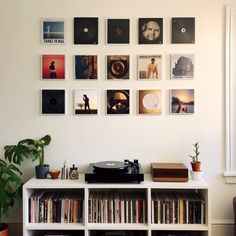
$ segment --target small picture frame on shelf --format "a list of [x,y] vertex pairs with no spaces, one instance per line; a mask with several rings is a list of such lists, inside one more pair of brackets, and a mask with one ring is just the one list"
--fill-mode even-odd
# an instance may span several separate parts
[[97,56],[95,55],[75,55],[74,59],[75,63],[74,62],[75,68],[75,79],[78,80],[97,80],[98,76],[98,67]]
[[130,56],[128,55],[110,55],[108,56],[107,57],[107,79],[111,80],[112,79],[116,79],[120,80],[129,79],[130,73]]
[[175,80],[179,79],[188,80],[194,79],[194,75],[195,59],[195,55],[193,54],[172,54],[171,57],[171,79]]
[[106,40],[107,44],[129,44],[130,42],[130,19],[107,19],[107,23],[106,21],[107,27],[106,26],[107,31]]
[[65,90],[63,89],[43,89],[42,92],[42,102],[41,106],[42,110],[42,114],[65,114]]
[[138,58],[138,79],[141,80],[160,80],[162,77],[162,55],[139,55]]
[[130,90],[124,89],[119,89],[115,90],[107,90],[107,106],[106,104],[107,110],[107,114],[129,114],[130,112]]
[[76,89],[74,92],[74,114],[77,115],[97,115],[98,113],[98,90],[96,89]]
[[74,44],[98,44],[98,17],[75,17],[74,20]]
[[65,55],[49,55],[43,54],[41,58],[41,63],[42,67],[41,69],[42,79],[53,80],[64,80],[65,78]]
[[163,42],[163,18],[139,18],[139,44],[162,44]]
[[138,91],[139,95],[139,114],[154,115],[160,115],[162,111],[162,91],[160,90],[140,90]]
[[170,114],[182,115],[189,114],[194,114],[195,110],[194,90],[195,89],[173,89],[171,90],[170,91]]
[[44,44],[64,44],[65,42],[65,36],[64,32],[65,28],[65,21],[64,19],[56,18],[45,18],[41,19],[41,43]]
[[176,17],[172,18],[172,44],[194,44],[195,42],[195,17]]

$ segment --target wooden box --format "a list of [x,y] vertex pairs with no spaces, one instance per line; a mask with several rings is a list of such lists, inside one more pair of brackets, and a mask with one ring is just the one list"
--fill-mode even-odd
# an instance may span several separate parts
[[151,169],[152,177],[153,181],[158,182],[187,182],[188,180],[188,168],[182,163],[151,163]]

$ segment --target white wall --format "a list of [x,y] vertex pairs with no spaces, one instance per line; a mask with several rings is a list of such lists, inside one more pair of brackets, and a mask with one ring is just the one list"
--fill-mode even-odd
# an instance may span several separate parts
[[[12,144],[23,138],[39,138],[46,134],[51,134],[52,142],[46,149],[47,162],[54,168],[60,168],[65,158],[70,166],[73,162],[79,166],[80,173],[84,171],[89,163],[104,160],[118,160],[138,158],[144,167],[145,172],[149,172],[150,162],[182,162],[189,166],[189,159],[187,155],[192,152],[192,142],[200,141],[201,154],[204,176],[210,185],[212,200],[212,223],[217,222],[224,225],[225,220],[230,222],[233,217],[232,204],[232,199],[236,192],[235,185],[227,185],[222,174],[224,170],[224,27],[225,4],[233,4],[235,0],[152,0],[146,1],[128,0],[120,0],[116,2],[107,0],[72,0],[68,1],[58,0],[0,0],[0,49],[1,55],[0,60],[0,106],[1,110],[0,121],[0,148],[7,144]],[[99,45],[73,45],[73,19],[77,16],[99,16]],[[164,17],[164,45],[137,45],[137,25],[139,17]],[[61,88],[66,89],[67,97],[67,114],[63,116],[40,116],[40,92],[41,88]],[[73,116],[73,90],[78,88],[98,88],[100,97],[99,108],[101,113],[97,116]],[[178,116],[168,114],[168,90],[175,88],[195,88],[195,107],[196,111],[194,115]],[[56,45],[40,45],[40,21],[41,17],[61,17],[66,19],[66,44],[62,46]],[[40,55],[44,53],[66,54],[67,79],[63,81],[41,81],[40,76]],[[105,44],[105,18],[131,18],[131,44],[127,46],[109,46]],[[196,79],[189,81],[170,81],[170,53],[194,53],[196,57]],[[171,17],[183,17],[192,16],[196,17],[196,44],[179,45],[170,44],[170,35]],[[105,91],[110,88],[127,88],[131,90],[131,114],[126,116],[106,116],[105,111]],[[159,81],[137,81],[137,59],[138,54],[163,54],[163,79]],[[143,116],[137,115],[137,90],[154,88],[162,89],[163,97],[163,111],[161,116]],[[74,81],[73,76],[73,58],[74,54],[97,54],[99,58],[99,81]],[[131,58],[131,79],[127,81],[106,81],[105,76],[105,56],[109,54],[129,54]],[[34,163],[28,162],[23,168],[25,180],[33,175]]]

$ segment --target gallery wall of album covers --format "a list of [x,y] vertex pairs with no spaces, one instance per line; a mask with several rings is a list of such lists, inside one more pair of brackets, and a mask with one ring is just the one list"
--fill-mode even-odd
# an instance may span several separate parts
[[[183,87],[174,86],[178,83],[195,79],[195,54],[191,51],[182,53],[176,50],[179,44],[195,44],[195,17],[171,17],[169,28],[171,34],[169,40],[165,40],[164,34],[166,29],[163,23],[166,19],[162,18],[139,18],[134,22],[127,18],[113,18],[103,19],[106,24],[100,25],[98,17],[73,17],[73,26],[69,26],[63,18],[41,18],[41,43],[49,53],[41,53],[41,78],[44,82],[44,87],[41,91],[41,114],[54,115],[65,115],[67,110],[67,94],[68,86],[64,85],[69,80],[75,81],[72,88],[73,94],[73,115],[96,115],[101,114],[99,110],[103,110],[105,115],[117,115],[132,114],[133,106],[137,115],[163,115],[163,101],[166,100],[168,114],[175,115],[190,115],[195,113],[195,90],[191,82],[187,82]],[[131,39],[131,27],[136,27],[138,32],[137,37],[137,47],[152,49],[153,53],[145,53],[134,55],[122,50],[124,46],[135,46]],[[112,49],[106,55],[102,54],[80,53],[80,47],[85,51],[94,45],[108,48],[116,48],[119,53],[114,54]],[[158,48],[173,43],[173,50],[166,55],[158,53]],[[65,26],[73,28],[73,42],[67,41]],[[69,55],[65,50],[67,45],[75,47],[74,53]],[[52,85],[50,81],[61,81],[59,90]],[[100,94],[105,95],[105,103],[101,105]],[[139,88],[135,90],[129,81],[133,81]],[[58,49],[58,53],[50,53],[49,47],[54,47],[54,52]],[[103,60],[104,68],[99,67],[99,60]],[[111,81],[119,81],[119,86],[114,86]],[[101,28],[106,32],[105,36],[100,35]],[[162,65],[169,65],[168,72]],[[183,81],[172,83],[170,81]],[[105,43],[98,42],[102,39]],[[102,81],[103,87],[99,86]],[[98,72],[106,71],[102,74]],[[84,86],[86,80],[87,86]]]

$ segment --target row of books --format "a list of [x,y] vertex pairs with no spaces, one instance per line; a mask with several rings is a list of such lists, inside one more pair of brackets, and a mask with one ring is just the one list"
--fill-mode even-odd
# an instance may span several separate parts
[[147,205],[145,193],[139,192],[98,192],[94,191],[90,192],[88,204],[88,213],[89,223],[147,223]]
[[203,197],[200,193],[192,192],[170,192],[152,192],[151,211],[151,222],[155,224],[205,224],[206,213],[205,212],[205,201]]
[[30,196],[29,201],[29,222],[32,223],[82,223],[83,219],[83,194],[80,192],[72,192],[50,191],[44,191],[36,191]]

